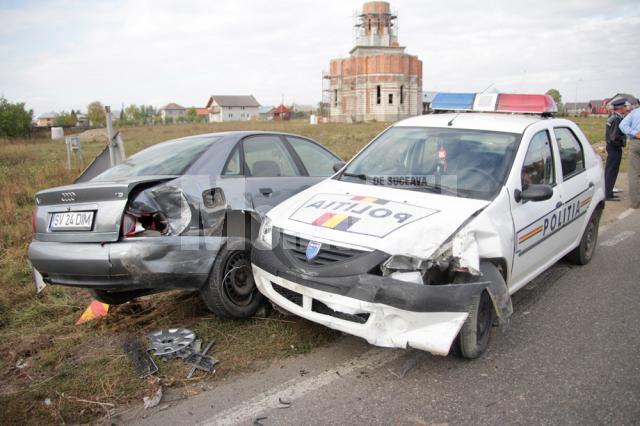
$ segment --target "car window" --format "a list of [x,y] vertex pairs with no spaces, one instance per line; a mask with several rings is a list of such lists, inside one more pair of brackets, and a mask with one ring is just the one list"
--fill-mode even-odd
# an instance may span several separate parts
[[124,162],[109,169],[93,178],[94,181],[105,181],[126,178],[136,176],[167,175],[181,175],[206,149],[222,137],[208,137],[192,137],[169,141],[152,146],[133,155]]
[[520,135],[511,133],[465,129],[393,127],[381,135],[375,140],[351,162],[340,178],[358,183],[391,186],[403,189],[419,191],[444,192],[450,195],[490,200],[503,184],[512,163],[513,157]]
[[531,184],[547,184],[551,185],[555,183],[555,171],[549,135],[549,133],[545,130],[536,134],[532,139],[529,145],[521,172],[522,180],[522,188],[524,189]]
[[307,140],[296,137],[287,136],[287,139],[297,153],[308,172],[309,176],[329,176],[333,174],[333,165],[339,160],[331,154],[321,147]]
[[248,137],[243,140],[245,163],[251,176],[258,177],[283,177],[300,176],[292,158],[281,139],[278,136],[266,135]]
[[581,145],[572,131],[568,128],[555,128],[554,133],[557,141],[560,154],[560,159],[563,177],[565,179],[569,178],[585,169],[584,160],[584,153]]
[[241,175],[241,166],[240,151],[238,147],[236,146],[228,160],[226,165],[223,171],[223,175]]

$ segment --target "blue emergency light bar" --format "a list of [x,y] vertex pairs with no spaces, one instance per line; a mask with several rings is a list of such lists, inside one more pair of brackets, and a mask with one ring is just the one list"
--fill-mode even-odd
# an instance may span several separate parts
[[475,93],[437,93],[431,104],[431,109],[436,110],[461,111],[472,111],[475,98]]

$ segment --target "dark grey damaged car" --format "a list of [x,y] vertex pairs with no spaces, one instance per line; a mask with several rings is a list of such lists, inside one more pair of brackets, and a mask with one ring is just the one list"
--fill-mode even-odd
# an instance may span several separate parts
[[226,317],[245,317],[253,315],[264,299],[256,289],[251,272],[250,245],[258,231],[262,215],[272,207],[333,173],[333,168],[341,159],[311,139],[289,134],[257,132],[227,132],[193,136],[157,144],[130,157],[127,161],[104,172],[88,182],[44,190],[36,194],[36,208],[33,219],[35,235],[27,253],[30,261],[45,283],[85,288],[97,299],[106,303],[119,304],[145,294],[176,288],[198,289],[208,307],[218,315]]

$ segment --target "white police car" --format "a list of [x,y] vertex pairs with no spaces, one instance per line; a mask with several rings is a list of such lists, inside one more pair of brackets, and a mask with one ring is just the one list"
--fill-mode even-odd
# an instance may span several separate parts
[[557,108],[548,95],[441,95],[440,108],[451,110],[490,110],[494,113],[457,112],[419,116],[396,123],[377,137],[335,175],[273,208],[264,220],[252,256],[253,270],[258,289],[276,305],[301,317],[362,338],[377,346],[415,348],[446,356],[452,347],[466,359],[480,356],[487,346],[492,325],[502,323],[512,314],[511,295],[564,256],[578,264],[588,264],[595,251],[600,216],[604,207],[603,172],[600,160],[575,122],[547,116]]

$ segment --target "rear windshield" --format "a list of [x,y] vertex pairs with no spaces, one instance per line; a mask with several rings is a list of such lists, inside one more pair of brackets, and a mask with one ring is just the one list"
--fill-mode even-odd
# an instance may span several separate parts
[[381,135],[353,160],[339,178],[357,183],[387,186],[416,191],[434,192],[463,197],[490,200],[503,184],[511,164],[520,135],[509,133],[461,129],[393,127]]
[[109,181],[138,176],[165,175],[182,175],[190,165],[212,144],[222,137],[207,137],[193,137],[164,142],[145,149],[128,158],[125,162],[111,168],[95,177],[93,181]]

